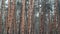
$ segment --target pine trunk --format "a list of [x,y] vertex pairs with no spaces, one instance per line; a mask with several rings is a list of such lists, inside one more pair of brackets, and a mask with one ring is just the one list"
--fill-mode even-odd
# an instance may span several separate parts
[[25,6],[26,0],[22,0],[22,7],[21,18],[21,34],[24,34],[25,26]]
[[32,21],[33,10],[34,6],[34,0],[29,0],[29,4],[28,15],[28,34],[32,34],[31,33]]
[[[13,23],[14,18],[15,10],[14,12],[15,8],[15,0],[8,0],[8,12],[7,23],[6,27],[7,33],[8,34],[13,34],[13,27],[14,21]],[[15,29],[14,28],[14,30],[15,30]]]

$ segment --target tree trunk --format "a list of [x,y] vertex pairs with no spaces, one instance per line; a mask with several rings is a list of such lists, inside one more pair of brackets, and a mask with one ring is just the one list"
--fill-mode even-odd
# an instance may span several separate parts
[[[7,34],[14,34],[12,33],[13,31],[13,27],[14,21],[13,23],[14,18],[15,10],[14,12],[15,8],[15,0],[8,0],[8,15],[7,19],[8,17],[7,21],[6,25],[7,24],[6,26]],[[14,28],[14,30],[15,30],[15,29]]]
[[32,25],[31,27],[32,23],[32,18],[34,6],[34,0],[29,0],[29,4],[28,15],[28,34],[31,34],[31,29]]
[[41,1],[43,2],[42,5],[41,13],[40,18],[40,34],[45,34],[44,29],[45,18],[46,6],[46,0],[45,2]]
[[54,9],[55,7],[54,12],[54,34],[56,34],[57,28],[57,26],[55,26],[59,23],[57,21],[59,20],[57,19],[58,13],[58,0],[55,0],[55,4]]
[[26,0],[22,0],[22,7],[21,18],[21,34],[24,34],[25,26],[25,6]]
[[2,12],[0,8],[0,34],[2,34]]

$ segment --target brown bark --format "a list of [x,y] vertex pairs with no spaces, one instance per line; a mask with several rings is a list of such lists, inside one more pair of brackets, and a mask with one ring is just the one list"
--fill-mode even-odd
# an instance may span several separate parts
[[31,27],[31,34],[32,34],[36,33],[34,31],[35,23],[35,19],[34,15],[35,17],[34,13],[35,15],[34,6],[34,1],[36,0],[32,0],[32,20],[31,24],[32,22]]
[[[54,14],[54,30],[55,28],[58,33],[59,34],[60,34],[60,17],[59,13],[58,2],[60,0],[55,0],[55,4],[54,9],[55,7],[54,11],[55,9]],[[58,26],[55,25],[59,24],[58,25]],[[57,20],[57,18],[58,18],[58,19]]]
[[50,21],[50,10],[48,10],[48,14],[49,24],[48,23],[49,27],[49,34],[53,34],[52,31],[52,23]]
[[45,2],[42,2],[45,4],[42,4],[42,8],[40,18],[40,32],[39,33],[41,34],[45,34],[44,29],[45,17],[46,7],[46,1],[44,0]]
[[2,0],[2,2],[0,12],[0,21],[1,19],[0,24],[0,34],[3,34],[2,31],[3,33],[2,29],[3,31],[2,26],[3,28],[2,23],[2,13],[4,6],[4,0]]
[[14,30],[14,34],[17,34],[17,25],[16,20],[16,16],[14,16],[14,20],[13,24]]
[[54,26],[53,24],[54,30],[54,34],[56,34],[57,28],[57,26],[56,26],[58,22],[57,23],[58,18],[57,20],[58,12],[58,0],[55,0],[55,4],[54,9],[55,7],[54,12]]
[[54,9],[55,7],[54,12],[54,28],[56,28],[57,20],[58,8],[58,0],[55,0],[55,4]]
[[[15,8],[15,0],[8,0],[8,17],[6,18],[8,18],[6,22],[6,28],[7,34],[12,34],[13,29],[12,31],[12,25],[14,24],[13,19],[14,21],[14,16],[15,12],[14,14],[15,10],[14,12]],[[11,1],[12,1],[12,2],[11,3]]]
[[[29,0],[29,4],[28,15],[28,34],[31,34],[31,29],[32,19],[32,14],[33,16],[32,12],[33,13],[34,4],[34,0]],[[32,34],[33,34],[33,33],[32,32]]]
[[21,18],[21,34],[24,34],[25,26],[25,6],[26,0],[22,0],[22,7]]
[[17,34],[17,28],[16,17],[16,11],[15,12],[16,9],[16,3],[15,5],[16,1],[17,0],[12,1],[14,2],[14,5],[13,5],[15,9],[12,11],[15,11],[14,13],[14,17],[13,15],[14,19],[13,24],[14,30],[14,34]]
[[0,34],[2,34],[2,17],[1,8],[0,11]]

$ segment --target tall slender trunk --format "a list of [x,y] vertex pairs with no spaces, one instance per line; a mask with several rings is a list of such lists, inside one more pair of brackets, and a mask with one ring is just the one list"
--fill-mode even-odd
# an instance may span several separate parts
[[[1,17],[4,17],[3,16],[4,12],[3,12],[5,8],[4,3],[6,1],[2,0],[1,9]],[[2,34],[4,33],[4,23],[2,18],[1,18],[2,20]]]
[[49,27],[49,32],[47,33],[52,34],[53,34],[52,31],[52,23],[50,21],[50,10],[48,10],[48,14],[49,24],[48,23]]
[[13,18],[14,16],[13,20],[14,18],[13,25],[14,30],[13,28],[14,34],[17,34],[17,28],[16,17],[16,0],[13,0],[13,3],[15,3],[11,6],[15,6],[14,7],[13,11],[15,11],[14,14]]
[[45,18],[46,6],[46,0],[43,1],[45,2],[41,1],[43,2],[42,5],[41,13],[40,18],[40,34],[45,34],[44,29]]
[[21,18],[21,34],[24,34],[25,26],[25,6],[26,0],[22,0],[22,7]]
[[31,34],[31,29],[32,19],[32,14],[33,16],[32,12],[33,13],[34,4],[34,0],[29,0],[29,4],[28,15],[28,34]]
[[35,13],[34,8],[34,1],[36,0],[32,0],[32,16],[31,14],[32,19],[30,20],[32,20],[31,25],[31,34],[34,34],[34,27],[35,23],[34,25],[35,21],[35,16],[34,18],[35,14],[34,16]]
[[58,0],[55,0],[55,4],[54,9],[55,7],[54,12],[54,34],[56,34],[57,30],[57,26],[56,26],[58,22],[57,23],[58,19],[57,20],[58,12]]
[[[2,14],[0,10],[0,34],[2,34]],[[1,10],[1,9],[0,9]]]
[[[2,7],[0,9],[0,34],[2,34]],[[2,4],[0,5],[2,6]]]
[[14,18],[15,10],[14,12],[15,8],[15,0],[8,0],[8,15],[6,24],[8,24],[6,26],[7,34],[12,34],[12,30],[13,32],[12,27],[12,26],[14,22],[13,23]]
[[58,22],[58,27],[57,28],[58,34],[60,34],[60,9],[59,11],[60,7],[60,0],[55,0],[55,12],[57,12],[58,20],[57,18]]

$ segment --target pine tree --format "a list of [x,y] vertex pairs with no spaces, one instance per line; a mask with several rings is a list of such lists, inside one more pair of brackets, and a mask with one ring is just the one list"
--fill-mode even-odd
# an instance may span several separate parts
[[[28,34],[31,34],[31,30],[32,24],[32,18],[34,6],[34,0],[29,0],[29,4],[28,13]],[[33,33],[32,32],[32,34],[33,34]]]
[[[7,31],[7,34],[13,34],[13,25],[16,25],[14,24],[16,22],[14,21],[15,18],[14,18],[14,14],[15,14],[15,0],[8,0],[8,17],[7,17],[7,22],[6,22],[6,31]],[[15,28],[14,28],[14,32],[15,32]],[[15,26],[14,26],[15,27]]]
[[25,6],[26,0],[22,0],[22,7],[21,18],[21,34],[24,34],[25,26]]
[[46,0],[43,0],[42,2],[42,6],[40,18],[40,34],[44,34],[45,32],[44,33],[44,28],[45,18],[46,6]]

